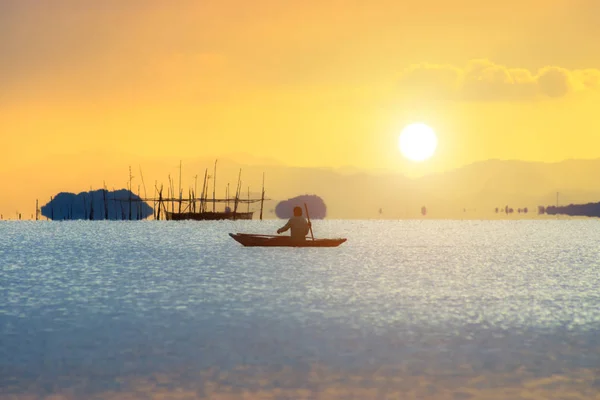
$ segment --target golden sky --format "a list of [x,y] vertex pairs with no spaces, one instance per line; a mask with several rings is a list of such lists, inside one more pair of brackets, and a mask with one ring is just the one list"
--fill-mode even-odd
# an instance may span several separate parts
[[[387,169],[410,175],[447,170],[489,158],[553,162],[569,158],[600,158],[600,53],[598,49],[600,2],[596,0],[453,0],[344,0],[240,0],[167,2],[160,0],[5,0],[0,2],[0,169],[3,191],[17,193],[19,185],[45,185],[44,194],[53,187],[74,191],[84,189],[98,159],[117,165],[136,165],[143,161],[216,156],[242,152],[258,158],[271,158],[291,166]],[[431,125],[439,136],[439,150],[431,160],[417,166],[402,159],[395,143],[403,125],[418,121]],[[121,187],[127,172],[104,179]],[[47,176],[43,182],[36,182],[36,172],[42,168]],[[0,205],[13,208],[16,200]]]

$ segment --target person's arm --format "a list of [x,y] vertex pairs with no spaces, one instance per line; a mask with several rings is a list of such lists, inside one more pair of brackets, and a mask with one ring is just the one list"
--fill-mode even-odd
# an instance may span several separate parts
[[291,218],[283,227],[278,229],[277,232],[279,234],[284,232],[288,230],[291,226],[290,221],[291,223]]
[[307,221],[305,227],[305,236],[309,234],[311,225],[311,224],[312,223]]

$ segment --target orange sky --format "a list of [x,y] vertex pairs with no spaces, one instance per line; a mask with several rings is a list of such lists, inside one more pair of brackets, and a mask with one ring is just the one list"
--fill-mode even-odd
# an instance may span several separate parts
[[[116,166],[182,158],[206,158],[241,152],[260,158],[273,158],[286,165],[329,167],[352,166],[367,169],[387,169],[411,175],[445,170],[491,158],[543,161],[600,157],[600,118],[595,114],[600,105],[600,54],[598,50],[600,2],[593,0],[516,1],[434,0],[325,1],[225,0],[216,2],[139,0],[69,1],[6,0],[0,3],[0,175],[3,194],[0,210],[11,210],[21,201],[30,201],[34,193],[15,188],[28,184],[42,185],[43,196],[56,190],[86,190],[97,159]],[[396,145],[400,129],[408,122],[421,121],[432,126],[439,136],[439,150],[432,159],[418,166],[402,160]],[[109,185],[122,186],[126,173],[105,174]],[[44,168],[44,182],[35,181],[39,169]]]

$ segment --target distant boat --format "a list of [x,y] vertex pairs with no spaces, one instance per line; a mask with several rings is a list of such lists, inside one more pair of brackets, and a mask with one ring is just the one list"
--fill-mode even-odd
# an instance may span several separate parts
[[182,212],[180,213],[165,211],[166,220],[172,220],[176,221],[187,220],[206,221],[223,220],[251,220],[253,216],[254,211],[246,212],[207,212],[209,211],[201,212]]
[[337,247],[343,243],[348,239],[344,238],[322,239],[316,239],[312,240],[307,238],[304,242],[292,241],[291,237],[289,236],[266,235],[237,233],[236,234],[230,233],[229,235],[235,240],[244,246],[249,247]]

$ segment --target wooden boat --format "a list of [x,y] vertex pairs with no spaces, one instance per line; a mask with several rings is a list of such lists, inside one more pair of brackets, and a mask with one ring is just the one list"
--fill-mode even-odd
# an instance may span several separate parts
[[303,242],[293,241],[290,236],[264,235],[257,234],[230,233],[229,234],[232,238],[244,246],[249,247],[261,246],[264,247],[336,247],[348,240],[345,238],[319,239],[313,239],[308,238]]
[[248,212],[188,212],[176,213],[165,211],[166,220],[195,220],[199,221],[210,220],[251,220],[253,216],[254,211]]

